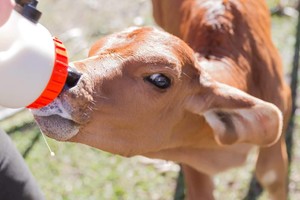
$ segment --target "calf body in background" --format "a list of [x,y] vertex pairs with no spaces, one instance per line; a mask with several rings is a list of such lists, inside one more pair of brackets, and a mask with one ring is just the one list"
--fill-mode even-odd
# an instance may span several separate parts
[[256,170],[257,178],[273,199],[286,199],[287,161],[283,132],[286,128],[290,110],[290,92],[283,79],[281,60],[271,40],[269,16],[268,10],[263,0],[194,0],[152,0],[154,16],[158,24],[171,34],[152,28],[133,28],[102,38],[91,49],[88,58],[72,63],[73,67],[83,75],[73,88],[66,88],[52,104],[39,110],[33,110],[36,119],[43,132],[49,136],[58,140],[83,143],[113,153],[125,156],[143,155],[149,157],[171,160],[182,164],[186,182],[189,199],[213,199],[213,185],[211,177],[215,174],[244,163],[250,150],[256,146],[260,147]]
[[[165,1],[153,0],[153,11],[156,22],[164,29],[184,40],[196,53],[200,66],[213,77],[213,79],[240,89],[256,97],[274,104],[280,109],[283,114],[283,133],[285,132],[289,118],[291,109],[290,90],[284,81],[282,65],[279,55],[271,40],[269,12],[264,0],[251,1],[223,0],[210,1],[200,0],[185,0]],[[256,169],[256,175],[259,181],[270,194],[272,199],[286,199],[287,161],[286,149],[284,139],[284,134],[282,134],[280,140],[275,144],[267,148],[260,148]]]

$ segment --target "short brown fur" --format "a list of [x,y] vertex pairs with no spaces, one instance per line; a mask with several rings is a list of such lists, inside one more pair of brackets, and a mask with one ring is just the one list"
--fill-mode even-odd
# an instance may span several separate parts
[[[270,31],[270,20],[268,10],[263,0],[152,0],[155,20],[162,27],[179,38],[153,28],[132,28],[100,39],[91,49],[88,58],[73,63],[74,68],[83,74],[76,86],[64,90],[55,103],[34,112],[36,120],[45,134],[58,140],[82,143],[113,153],[125,156],[141,155],[175,161],[182,164],[187,185],[187,199],[213,199],[213,175],[244,163],[250,150],[256,146],[260,149],[256,169],[257,178],[273,200],[286,200],[287,186],[287,159],[283,132],[285,131],[290,112],[290,91],[283,78],[282,66],[278,53],[271,40]],[[170,87],[160,89],[148,80],[151,75],[167,76],[171,80]]]

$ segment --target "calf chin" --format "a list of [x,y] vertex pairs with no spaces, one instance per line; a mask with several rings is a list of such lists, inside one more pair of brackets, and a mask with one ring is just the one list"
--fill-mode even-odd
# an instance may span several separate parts
[[57,115],[52,115],[50,116],[35,116],[35,119],[41,129],[42,132],[49,137],[59,141],[66,141],[75,136],[79,131],[79,125],[75,123],[76,122],[61,117]]

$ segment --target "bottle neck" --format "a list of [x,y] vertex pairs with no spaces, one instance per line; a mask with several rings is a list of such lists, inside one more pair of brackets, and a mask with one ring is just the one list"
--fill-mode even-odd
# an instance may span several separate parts
[[39,20],[42,14],[36,7],[38,3],[38,1],[34,0],[29,1],[31,2],[24,3],[21,1],[17,1],[17,3],[14,9],[24,17],[30,21],[34,23],[38,23]]

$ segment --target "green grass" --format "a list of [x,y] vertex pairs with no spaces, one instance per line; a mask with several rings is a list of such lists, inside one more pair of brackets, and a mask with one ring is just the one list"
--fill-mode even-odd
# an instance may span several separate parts
[[[47,138],[50,146],[57,156],[52,157],[41,136],[26,158],[27,163],[48,200],[91,200],[95,199],[114,200],[167,200],[172,199],[177,174],[174,170],[163,172],[154,165],[144,164],[139,157],[125,158],[100,151],[81,144],[63,143]],[[98,38],[108,33],[120,30],[133,24],[134,16],[141,16],[145,19],[146,25],[153,23],[149,1],[141,0],[112,0],[108,1],[102,0],[97,1],[93,0],[83,1],[76,0],[72,1],[61,0],[57,1],[44,0],[40,2],[40,7],[44,14],[41,22],[56,35],[61,35],[68,30],[77,28],[81,33],[75,37],[67,37],[66,44],[72,60],[85,57],[89,46]],[[254,166],[255,155],[250,158],[245,167],[231,170],[215,177],[216,188],[215,195],[217,199],[242,199],[246,193]],[[40,133],[29,111],[24,111],[17,115],[0,123],[0,127],[5,129],[10,135],[20,152],[24,152],[36,135]],[[273,38],[282,56],[286,74],[288,75],[293,54],[295,19],[274,17],[272,22]],[[295,134],[295,146],[291,173],[290,194],[291,200],[299,200],[300,192],[300,137],[296,129]],[[269,5],[274,5],[274,1],[268,1]],[[260,199],[268,200],[264,194]],[[97,9],[93,9],[92,4],[96,5]]]
[[[48,200],[87,200],[100,199],[109,200],[114,199],[119,200],[123,199],[130,200],[140,199],[151,200],[165,200],[172,199],[177,175],[176,171],[167,171],[163,172],[154,165],[142,163],[140,157],[126,158],[114,155],[79,144],[57,142],[51,139],[47,138],[48,143],[56,155],[53,158],[41,136],[26,158],[27,163]],[[234,169],[215,177],[216,190],[215,193],[216,199],[241,199],[245,196],[254,166],[255,157],[253,153],[246,165],[240,168]],[[10,119],[0,122],[0,127],[4,127],[15,143],[20,152],[24,152],[31,143],[36,134],[41,134],[38,128],[32,120],[31,114],[26,110]],[[291,200],[296,200],[300,193],[300,140],[299,135],[295,134],[295,148],[291,173],[290,194]],[[265,194],[259,199],[262,200],[268,200]]]
[[[177,173],[173,171],[166,172],[162,172],[154,166],[141,162],[141,158],[137,157],[129,159],[103,152],[84,145],[58,142],[51,139],[47,138],[48,143],[56,155],[53,158],[41,136],[26,158],[26,161],[39,184],[48,199],[63,200],[82,200],[105,199],[171,199],[175,185]],[[4,128],[10,135],[20,152],[24,152],[31,143],[36,134],[41,134],[38,128],[32,120],[32,116],[27,110],[13,117],[0,123],[0,126]]]

